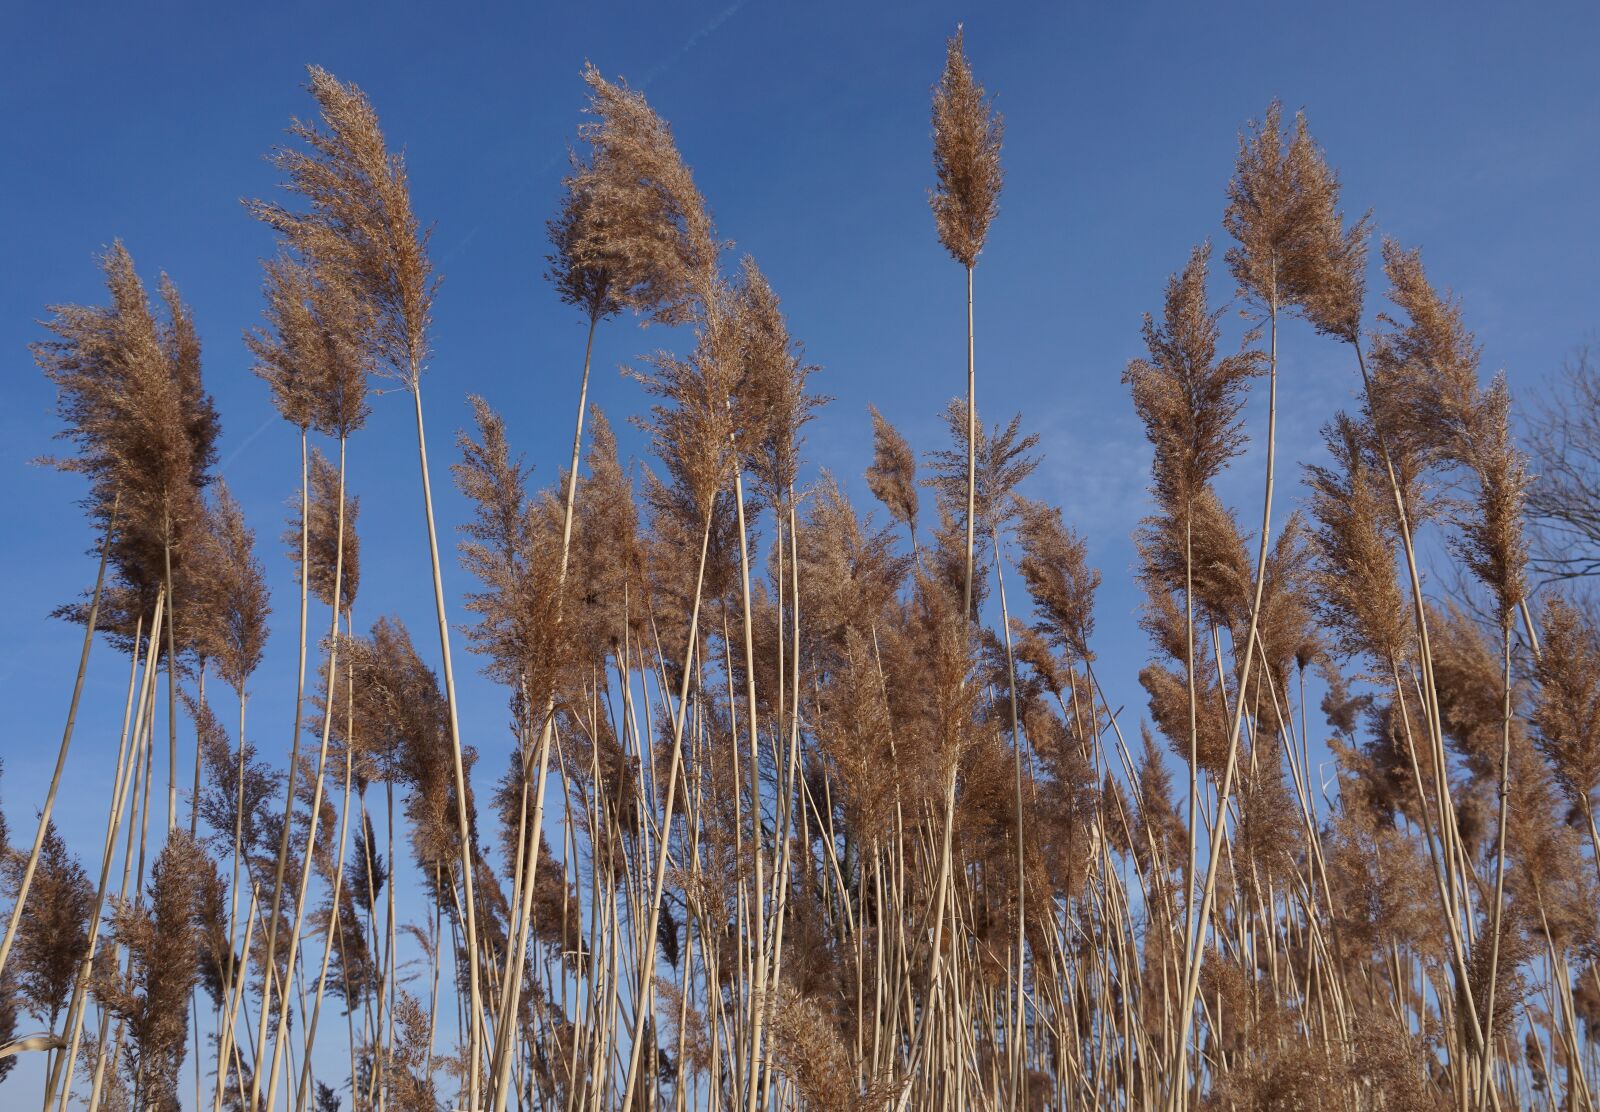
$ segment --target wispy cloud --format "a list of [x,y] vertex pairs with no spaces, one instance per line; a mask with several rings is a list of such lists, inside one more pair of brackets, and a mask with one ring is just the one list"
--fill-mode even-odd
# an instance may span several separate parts
[[220,469],[225,472],[236,459],[275,422],[278,418],[274,415],[267,418],[226,456],[221,462]]
[[640,81],[637,87],[643,89],[677,65],[693,49],[718,29],[744,6],[745,0],[738,0],[713,16],[690,36],[677,51],[651,68]]
[[1062,406],[1029,416],[1047,452],[1035,482],[1044,487],[1044,496],[1061,505],[1066,518],[1074,529],[1091,536],[1126,536],[1146,512],[1150,450],[1132,414],[1108,421],[1086,421],[1083,414]]

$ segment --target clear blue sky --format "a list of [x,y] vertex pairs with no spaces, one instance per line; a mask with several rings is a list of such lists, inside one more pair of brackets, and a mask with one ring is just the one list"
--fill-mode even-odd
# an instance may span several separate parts
[[[221,468],[257,529],[274,588],[278,626],[253,696],[251,739],[279,758],[288,744],[294,585],[277,535],[297,480],[296,437],[274,414],[238,337],[260,314],[258,259],[271,245],[237,200],[270,193],[275,175],[262,159],[292,114],[311,112],[302,67],[315,62],[367,89],[392,141],[407,150],[417,212],[435,225],[434,261],[444,277],[425,392],[442,528],[464,518],[444,472],[472,390],[501,409],[544,483],[556,474],[570,431],[583,329],[543,282],[544,232],[584,95],[578,72],[585,59],[641,87],[669,120],[724,233],[767,271],[834,402],[811,429],[809,454],[864,493],[872,400],[923,450],[939,445],[938,409],[963,387],[962,275],[937,244],[925,198],[930,183],[928,101],[946,36],[965,19],[973,65],[1006,116],[1006,192],[976,279],[979,408],[990,421],[1020,410],[1049,455],[1029,492],[1062,504],[1106,576],[1098,610],[1102,669],[1131,726],[1144,701],[1132,678],[1145,657],[1127,537],[1143,512],[1147,451],[1119,375],[1139,347],[1138,323],[1195,241],[1216,237],[1238,129],[1273,97],[1302,108],[1344,179],[1348,210],[1374,209],[1379,229],[1424,248],[1433,278],[1461,293],[1491,369],[1505,368],[1519,395],[1537,386],[1600,319],[1600,85],[1593,79],[1600,13],[1594,5],[1369,4],[1301,10],[1280,4],[782,5],[750,3],[532,6],[332,5],[13,5],[4,20],[0,88],[10,134],[0,148],[0,484],[7,506],[0,580],[3,800],[17,840],[30,836],[70,692],[79,632],[45,616],[93,582],[78,481],[28,464],[52,449],[53,395],[27,354],[46,304],[102,298],[92,255],[120,236],[147,277],[167,269],[199,315],[208,381],[225,420]],[[363,498],[364,577],[357,621],[397,612],[422,635],[432,612],[407,403],[391,393],[351,446],[351,485]],[[96,653],[58,820],[82,856],[97,846],[125,670],[104,648]],[[1352,370],[1343,348],[1293,325],[1283,337],[1283,463],[1312,456],[1318,427],[1351,396]],[[681,336],[617,322],[600,331],[593,396],[619,424],[643,399],[613,368]],[[463,727],[497,775],[508,744],[502,694],[476,677],[463,681]],[[1238,507],[1258,498],[1260,456],[1238,463],[1224,493]]]

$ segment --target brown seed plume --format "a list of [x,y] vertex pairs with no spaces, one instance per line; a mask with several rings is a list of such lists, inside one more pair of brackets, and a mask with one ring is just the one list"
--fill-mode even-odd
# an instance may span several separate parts
[[1168,508],[1177,508],[1200,491],[1241,450],[1244,440],[1241,415],[1247,381],[1261,372],[1261,354],[1248,349],[1219,360],[1215,356],[1222,310],[1209,311],[1206,295],[1210,243],[1195,247],[1182,273],[1169,277],[1160,324],[1147,314],[1142,328],[1149,358],[1132,360],[1123,376],[1156,454],[1151,475],[1157,496]]
[[731,327],[735,330],[741,374],[733,398],[740,435],[740,450],[757,478],[757,488],[766,503],[776,510],[783,506],[798,477],[801,430],[828,399],[822,395],[807,393],[807,381],[819,368],[805,362],[803,346],[791,338],[776,294],[751,257],[742,260],[740,279],[735,291]]
[[874,460],[865,475],[872,494],[885,506],[893,520],[908,527],[914,536],[919,507],[915,454],[906,440],[875,407],[869,405],[873,426]]
[[1405,457],[1415,457],[1424,465],[1461,454],[1462,441],[1471,421],[1478,390],[1477,369],[1481,353],[1473,336],[1463,323],[1460,301],[1437,293],[1427,278],[1419,250],[1406,250],[1387,238],[1382,245],[1385,273],[1391,285],[1387,295],[1400,315],[1382,314],[1379,319],[1386,327],[1376,337],[1373,349],[1373,418],[1394,452]]
[[1600,634],[1587,616],[1557,596],[1552,596],[1545,606],[1543,618],[1543,650],[1536,662],[1535,672],[1539,685],[1533,713],[1537,744],[1549,762],[1560,787],[1572,803],[1588,815],[1595,814],[1594,794],[1600,790]]
[[[650,356],[650,370],[629,372],[651,395],[664,399],[664,403],[651,406],[650,416],[636,421],[650,434],[655,454],[661,460],[676,487],[685,496],[697,525],[703,525],[716,494],[731,477],[727,458],[735,429],[731,403],[740,371],[731,343],[720,334],[732,331],[717,325],[700,328],[695,349],[687,360],[662,351]],[[717,297],[723,306],[715,312],[722,320],[732,316],[726,290]]]
[[848,627],[869,638],[873,627],[897,595],[909,568],[909,560],[897,554],[888,530],[874,531],[864,525],[832,476],[825,473],[821,481],[807,496],[808,511],[799,523],[796,552],[804,636],[816,639],[818,650],[846,647],[834,642]]
[[1019,498],[1020,518],[1018,533],[1024,554],[1018,566],[1040,618],[1035,628],[1052,645],[1080,661],[1091,662],[1095,658],[1089,646],[1094,626],[1094,595],[1100,583],[1100,572],[1087,566],[1085,541],[1064,525],[1059,508]]
[[[13,977],[6,975],[0,979],[0,1045],[9,1045],[16,1037],[19,1006]],[[18,1062],[18,1056],[12,1055],[0,1060],[0,1082],[3,1082]]]
[[1238,243],[1227,252],[1227,261],[1243,295],[1263,308],[1294,307],[1320,331],[1354,342],[1359,333],[1364,290],[1364,263],[1369,220],[1365,216],[1346,232],[1338,209],[1339,179],[1310,135],[1303,112],[1296,115],[1293,136],[1284,142],[1281,103],[1273,100],[1261,121],[1252,123],[1240,140],[1235,175],[1229,184],[1224,226]]
[[453,467],[458,488],[476,505],[476,519],[463,526],[462,561],[485,588],[467,596],[467,609],[479,616],[479,623],[467,632],[472,649],[489,657],[488,674],[518,691],[529,712],[540,714],[560,668],[565,664],[571,629],[557,621],[560,524],[549,501],[531,503],[525,486],[530,469],[511,454],[503,420],[480,398],[473,398],[479,439],[464,433],[457,436],[464,460]]
[[255,536],[224,482],[217,481],[197,534],[189,582],[189,594],[194,600],[199,628],[197,647],[206,658],[215,662],[224,681],[240,694],[261,661],[267,635],[267,620],[270,610],[264,570],[255,552]]
[[[1191,737],[1189,710],[1190,704],[1186,673],[1158,664],[1150,664],[1140,671],[1138,679],[1148,696],[1151,719],[1168,742],[1173,753],[1185,762],[1189,760]],[[1222,707],[1223,691],[1214,677],[1215,665],[1210,653],[1203,651],[1197,655],[1197,695],[1202,712],[1197,719],[1193,740],[1196,763],[1201,768],[1220,778],[1228,758],[1229,742],[1226,726],[1217,713]]]
[[587,156],[573,155],[559,214],[548,226],[554,253],[548,257],[550,278],[564,302],[580,307],[594,321],[629,309],[661,324],[687,321],[704,276],[714,268],[719,247],[705,205],[666,125],[639,91],[605,80],[594,66],[587,64],[582,75],[590,91],[589,120],[580,127],[580,138],[588,147]]
[[120,578],[144,606],[152,602],[156,585],[164,580],[165,556],[200,512],[199,491],[210,479],[220,422],[200,379],[199,348],[191,315],[165,276],[160,291],[167,315],[159,318],[125,248],[117,241],[102,259],[111,305],[104,307],[57,306],[46,326],[58,339],[33,345],[34,357],[58,390],[57,410],[66,427],[59,436],[76,444],[78,454],[55,464],[90,478],[90,512],[103,524],[117,507],[118,526],[112,556]]
[[1389,296],[1403,317],[1382,316],[1386,328],[1375,341],[1372,407],[1375,421],[1394,451],[1414,468],[1463,469],[1475,482],[1473,508],[1465,515],[1460,546],[1469,569],[1494,593],[1499,617],[1509,615],[1526,596],[1525,572],[1528,556],[1521,520],[1529,482],[1522,453],[1515,447],[1510,427],[1510,395],[1503,376],[1497,376],[1486,389],[1480,387],[1477,372],[1481,348],[1464,324],[1459,300],[1437,293],[1427,278],[1418,250],[1405,251],[1388,239],[1383,244],[1385,271],[1391,284]]
[[97,988],[101,1003],[126,1023],[131,1044],[127,1065],[138,1107],[176,1107],[180,1071],[188,1040],[189,996],[200,977],[202,927],[209,902],[221,888],[216,869],[202,847],[183,830],[175,828],[155,865],[149,883],[149,903],[125,902],[118,906],[113,921],[113,933],[127,950],[130,962],[126,973],[108,970]]
[[852,828],[865,838],[889,836],[892,829],[897,777],[890,748],[893,726],[870,643],[857,629],[845,628],[836,664],[829,670],[828,681],[820,693],[819,711],[827,727],[822,736],[822,752],[833,772],[844,809]]
[[[337,568],[340,594],[338,606],[341,613],[348,613],[354,603],[360,582],[360,543],[356,528],[360,509],[360,499],[346,492],[344,496],[342,562],[340,567],[339,470],[318,449],[312,448],[309,461],[308,514],[306,524],[310,592],[325,606],[334,606],[333,592]],[[301,499],[297,496],[292,502],[293,511],[282,538],[299,577],[301,528],[300,511]]]
[[933,155],[937,184],[930,199],[941,243],[958,262],[969,269],[975,266],[996,211],[1003,178],[999,155],[1003,136],[1003,119],[985,99],[985,89],[976,82],[964,50],[964,32],[960,27],[948,42],[946,64],[939,83],[935,86],[932,111]]
[[1341,414],[1324,434],[1334,467],[1311,466],[1308,472],[1320,559],[1315,581],[1318,614],[1334,636],[1334,646],[1345,655],[1368,653],[1384,668],[1407,655],[1412,626],[1396,574],[1392,502],[1372,456],[1369,434],[1354,420]]
[[1136,825],[1141,834],[1134,839],[1136,857],[1144,868],[1149,869],[1158,864],[1169,871],[1179,863],[1185,840],[1183,822],[1174,800],[1172,778],[1152,735],[1147,728],[1142,727],[1138,779],[1139,817]]
[[647,590],[644,577],[644,559],[633,482],[619,459],[616,438],[607,419],[597,406],[591,406],[591,442],[586,458],[587,472],[579,481],[572,549],[573,568],[568,577],[568,607],[563,620],[571,625],[574,642],[586,646],[587,659],[602,659],[621,645],[627,626],[632,622],[635,637],[646,643]]
[[345,437],[362,426],[369,412],[365,378],[372,369],[372,352],[366,341],[368,310],[342,276],[329,267],[311,266],[285,254],[264,263],[265,327],[246,332],[246,344],[256,359],[254,373],[268,383],[279,414],[299,429],[313,428],[335,437]]
[[[369,638],[348,640],[341,648],[341,659],[348,659],[355,681],[356,741],[373,756],[380,776],[406,789],[404,812],[411,825],[410,840],[425,890],[450,907],[449,887],[438,887],[438,880],[447,883],[462,858],[446,701],[435,673],[421,660],[404,625],[395,619],[381,618],[372,626]],[[461,758],[469,770],[476,753],[465,747]],[[466,802],[469,814],[473,811],[470,785]]]
[[403,155],[389,152],[374,108],[362,90],[315,66],[309,68],[309,90],[319,106],[323,126],[295,119],[287,131],[300,147],[279,147],[270,158],[285,178],[284,187],[307,202],[307,209],[299,213],[275,202],[248,201],[248,210],[283,236],[291,252],[330,290],[348,297],[377,358],[407,386],[416,384],[428,355],[427,332],[436,285],[426,248],[431,234],[422,228],[412,210]]
[[[1234,515],[1208,484],[1171,512],[1146,519],[1134,536],[1142,564],[1141,577],[1151,600],[1145,623],[1174,656],[1183,657],[1183,635],[1184,615],[1177,607],[1185,589],[1191,589],[1198,609],[1229,627],[1242,628],[1249,618],[1253,583],[1249,552]],[[1193,560],[1186,567],[1186,548]],[[1175,620],[1176,631],[1167,627]]]
[[1515,446],[1510,426],[1510,394],[1503,375],[1498,375],[1487,390],[1481,392],[1471,412],[1464,446],[1465,463],[1477,479],[1473,510],[1464,524],[1462,546],[1468,568],[1489,588],[1495,598],[1498,618],[1509,623],[1516,609],[1526,598],[1527,543],[1523,528],[1523,515],[1529,481],[1522,453]]
[[[1018,486],[1036,470],[1041,459],[1034,453],[1039,443],[1038,434],[1021,435],[1021,414],[1015,415],[1004,428],[998,425],[986,432],[980,422],[976,423],[974,518],[980,536],[1004,527],[1017,511],[1012,499]],[[936,491],[942,508],[964,526],[967,507],[967,458],[968,422],[966,400],[953,398],[942,413],[953,447],[928,453],[930,475],[923,483]]]
[[[231,847],[237,826],[243,851],[247,858],[257,851],[274,856],[277,842],[271,840],[275,823],[281,822],[281,813],[273,814],[275,801],[280,798],[282,776],[264,761],[257,760],[255,747],[246,740],[241,751],[231,743],[227,732],[209,705],[185,694],[184,702],[195,728],[206,778],[196,808],[201,819],[214,831],[219,843]],[[243,808],[239,805],[242,785]]]
[[[94,888],[81,865],[75,860],[52,821],[47,825],[38,865],[31,882],[26,914],[6,971],[27,1011],[53,1031],[68,1000],[88,941],[88,925],[94,906]],[[14,897],[21,884],[25,855],[8,853],[4,858],[3,876],[8,894]]]

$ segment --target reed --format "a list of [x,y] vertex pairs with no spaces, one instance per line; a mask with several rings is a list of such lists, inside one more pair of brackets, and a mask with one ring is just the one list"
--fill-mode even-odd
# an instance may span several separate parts
[[[1042,440],[1022,418],[979,421],[971,283],[999,203],[1002,125],[956,31],[933,95],[933,218],[967,282],[966,391],[939,411],[944,441],[922,452],[871,407],[870,513],[850,501],[855,484],[807,458],[828,398],[772,280],[721,238],[670,127],[640,91],[584,68],[584,114],[550,222],[545,277],[584,327],[570,443],[531,464],[516,446],[517,419],[475,396],[450,469],[468,508],[457,553],[472,590],[447,597],[421,401],[438,283],[405,172],[365,92],[313,67],[308,84],[318,112],[271,155],[287,193],[247,207],[276,234],[248,352],[301,449],[285,544],[299,582],[295,675],[262,668],[271,615],[255,530],[214,468],[219,419],[201,381],[196,322],[168,280],[150,297],[120,243],[102,258],[107,304],[53,308],[34,355],[53,384],[100,564],[94,588],[58,611],[85,628],[63,736],[31,845],[0,844],[0,888],[12,903],[0,956],[0,1080],[18,1055],[44,1053],[44,1108],[180,1108],[191,1053],[197,1105],[215,1110],[654,1109],[1593,1109],[1600,1024],[1600,630],[1578,598],[1534,593],[1524,526],[1530,481],[1505,380],[1483,375],[1466,305],[1434,285],[1418,252],[1386,240],[1369,264],[1372,217],[1345,218],[1339,178],[1305,121],[1273,105],[1241,135],[1221,214],[1232,297],[1221,296],[1207,239],[1160,285],[1122,379],[1150,446],[1150,511],[1133,537],[1149,658],[1135,676],[1107,675],[1099,538],[1043,496]],[[414,419],[435,629],[415,639],[385,599],[358,628],[360,502],[346,466],[351,440],[385,398],[373,379],[398,381]],[[52,822],[97,635],[129,659],[99,870],[80,866]],[[1353,406],[1326,418],[1321,452],[1288,484],[1276,455],[1279,418],[1304,395],[1279,352],[1280,332],[1310,354],[1354,353]],[[633,462],[589,394],[598,328],[626,314],[661,338],[629,366],[648,461]],[[452,635],[503,692],[510,739],[463,737]],[[1245,458],[1264,463],[1258,530],[1228,505],[1223,475]],[[245,715],[265,683],[295,691],[289,746]],[[178,703],[196,743],[189,831],[178,825]],[[161,681],[168,690],[166,827],[158,813]],[[1388,307],[1367,306],[1368,271],[1381,265]]]

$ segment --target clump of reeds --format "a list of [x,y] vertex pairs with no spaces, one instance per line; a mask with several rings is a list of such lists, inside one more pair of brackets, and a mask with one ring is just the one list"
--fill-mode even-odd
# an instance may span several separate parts
[[[19,1055],[45,1051],[49,1106],[169,1108],[189,1101],[182,1067],[194,1054],[196,1105],[235,1109],[646,1108],[1335,1108],[1343,1110],[1591,1106],[1597,1093],[1600,633],[1576,602],[1534,598],[1522,526],[1527,477],[1504,379],[1483,380],[1465,305],[1432,285],[1418,253],[1383,243],[1391,311],[1366,321],[1368,218],[1344,219],[1339,178],[1305,124],[1274,105],[1242,135],[1221,219],[1243,327],[1213,297],[1209,240],[1168,279],[1123,379],[1151,447],[1150,509],[1134,537],[1151,658],[1136,676],[1102,675],[1107,628],[1132,628],[1100,602],[1099,538],[1040,495],[1041,440],[1019,418],[985,427],[978,419],[970,285],[999,203],[1001,124],[956,31],[933,100],[935,228],[968,279],[967,392],[941,411],[948,439],[924,457],[873,407],[866,484],[888,522],[854,506],[851,483],[803,458],[823,402],[798,327],[753,258],[732,266],[670,127],[639,91],[585,67],[586,111],[551,222],[547,279],[587,323],[571,441],[534,470],[508,422],[481,397],[456,444],[468,643],[506,699],[504,735],[463,733],[421,407],[437,281],[405,173],[362,90],[312,68],[317,121],[297,121],[274,156],[287,198],[249,206],[279,237],[264,270],[265,319],[246,344],[278,410],[300,436],[300,475],[285,539],[301,590],[292,736],[270,744],[244,714],[262,676],[270,606],[252,527],[214,471],[218,418],[201,382],[197,324],[169,281],[151,299],[119,243],[103,259],[110,304],[55,309],[35,355],[53,383],[102,562],[94,589],[62,611],[87,627],[68,723],[32,849],[0,843],[11,914],[0,958],[0,1080]],[[369,414],[371,374],[399,379],[414,408],[438,654],[391,616],[355,626],[362,556],[345,452]],[[130,658],[102,853],[80,868],[51,821],[95,631]],[[1358,403],[1328,420],[1301,498],[1278,480],[1276,453],[1280,320],[1294,314],[1356,355]],[[629,371],[649,402],[635,419],[653,461],[636,469],[587,391],[597,325],[627,311],[666,333]],[[1267,378],[1261,525],[1242,525],[1219,483],[1251,445],[1246,390]],[[177,826],[177,703],[197,747],[190,833]],[[167,828],[152,838],[162,673],[169,707]],[[236,726],[205,691],[215,674],[235,693]],[[310,636],[312,604],[326,609],[327,636]],[[479,756],[503,773],[483,790]]]

